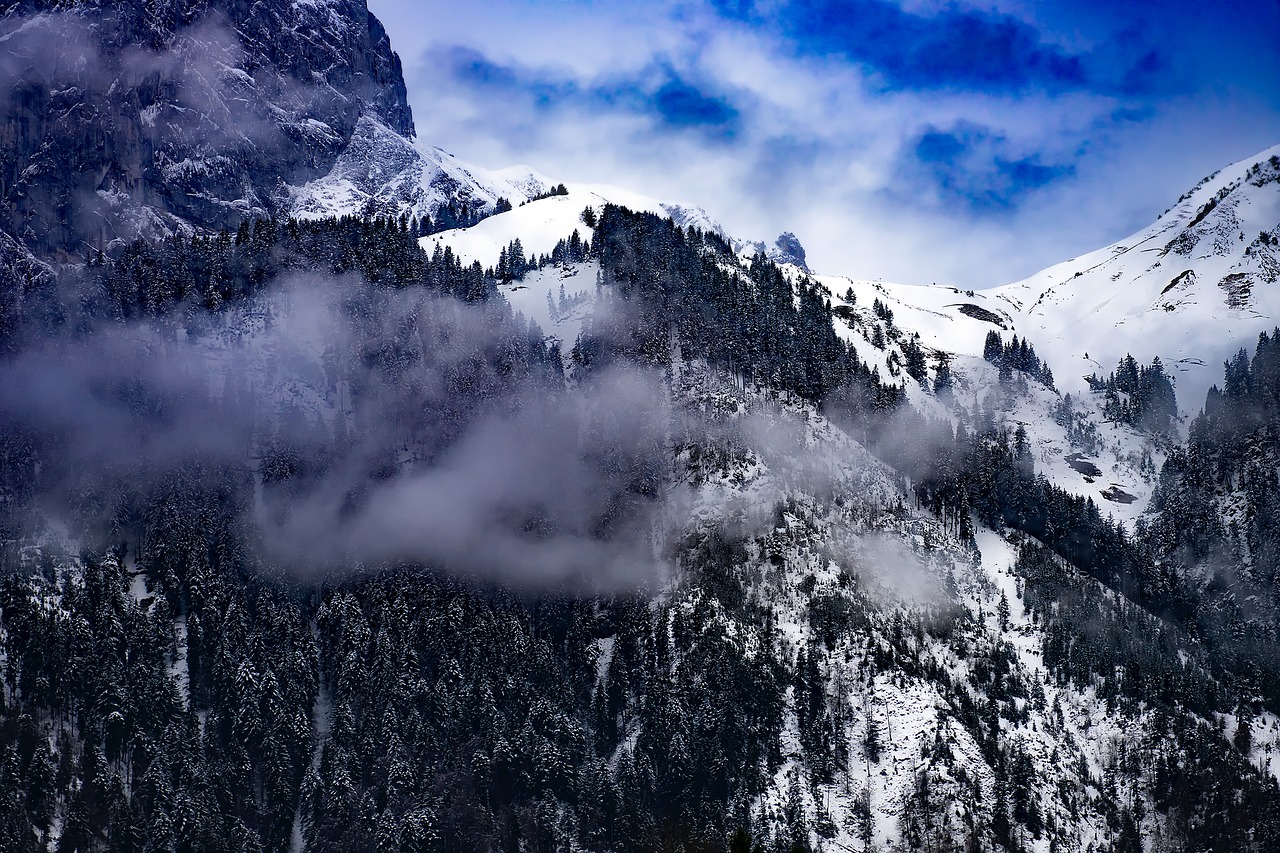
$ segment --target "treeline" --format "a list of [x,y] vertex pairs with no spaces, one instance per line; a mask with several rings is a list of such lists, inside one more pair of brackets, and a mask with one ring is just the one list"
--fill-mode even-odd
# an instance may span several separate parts
[[1054,552],[1102,582],[1161,612],[1176,604],[1159,585],[1152,582],[1143,560],[1121,526],[1102,512],[1092,498],[1072,494],[1037,476],[1027,434],[1021,425],[1011,432],[998,424],[991,409],[981,406],[972,423],[953,429],[949,423],[908,416],[899,422],[899,429],[920,439],[903,443],[892,453],[891,462],[911,479],[918,502],[945,520],[953,521],[962,538],[970,537],[969,514],[993,529],[1011,528],[1040,540]]
[[549,198],[568,195],[569,191],[564,183],[560,183],[544,191],[536,194],[527,200],[529,202],[522,202],[522,206],[526,203],[537,201]]
[[134,242],[113,262],[96,255],[89,264],[85,283],[78,286],[83,300],[77,308],[96,314],[113,313],[122,318],[161,314],[178,306],[199,304],[211,311],[256,295],[288,274],[357,277],[373,284],[400,287],[417,285],[470,302],[484,301],[493,294],[494,284],[477,263],[464,266],[448,246],[429,255],[420,247],[410,229],[393,219],[344,217],[336,219],[274,221],[264,219],[242,224],[236,232]]
[[1121,359],[1117,368],[1104,381],[1095,374],[1085,378],[1092,391],[1104,393],[1103,415],[1109,420],[1124,423],[1148,432],[1167,432],[1177,417],[1177,406],[1174,388],[1158,356],[1147,366],[1139,366],[1131,354]]
[[1012,372],[1016,370],[1025,373],[1050,389],[1054,388],[1053,374],[1048,364],[1040,360],[1033,347],[1026,339],[1019,340],[1016,333],[1008,344],[1004,343],[1001,334],[993,330],[988,332],[984,344],[984,359],[998,366],[1001,381],[1006,381],[1012,378]]
[[607,204],[599,214],[591,249],[601,265],[606,292],[620,300],[626,310],[612,310],[586,325],[574,349],[576,361],[587,370],[620,357],[656,365],[669,365],[677,347],[681,358],[704,358],[746,381],[812,401],[843,422],[856,423],[866,435],[906,399],[903,387],[883,381],[877,367],[868,367],[835,331],[829,297],[807,277],[793,283],[776,264],[757,254],[744,273],[736,269],[732,249],[717,235],[679,227],[672,220]]

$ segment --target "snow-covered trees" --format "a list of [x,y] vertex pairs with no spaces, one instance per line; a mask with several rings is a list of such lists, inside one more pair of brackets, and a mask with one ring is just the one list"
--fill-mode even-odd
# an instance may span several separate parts
[[[318,355],[326,371],[355,358],[367,383],[344,391],[357,431],[375,419],[364,402],[385,382],[411,415],[385,446],[338,428],[311,447],[278,428],[299,415],[296,400],[257,413],[243,459],[188,459],[159,471],[95,480],[59,466],[57,437],[14,428],[0,434],[5,531],[56,476],[75,486],[76,518],[131,543],[132,569],[111,542],[0,582],[0,847],[27,851],[60,832],[63,846],[84,849],[284,850],[300,835],[308,850],[801,849],[825,837],[868,846],[887,833],[910,849],[1007,849],[1075,843],[1074,824],[1090,809],[1108,840],[1131,846],[1149,824],[1199,847],[1276,843],[1277,794],[1249,763],[1253,729],[1219,732],[1202,720],[1275,706],[1274,534],[1280,526],[1272,455],[1280,373],[1274,337],[1228,364],[1225,390],[1212,393],[1187,449],[1171,452],[1151,517],[1131,533],[1094,505],[1037,477],[1026,430],[1002,424],[989,404],[953,423],[922,418],[836,335],[827,295],[762,257],[741,264],[721,239],[651,215],[604,207],[590,241],[569,234],[555,252],[556,263],[599,262],[601,311],[574,346],[576,392],[538,327],[511,313],[494,285],[534,265],[514,240],[489,274],[442,249],[424,254],[406,221],[261,222],[224,235],[137,245],[84,271],[91,299],[50,325],[36,311],[31,328],[91,329],[100,318],[178,317],[212,329],[292,269],[368,275],[377,285],[345,290],[343,337]],[[333,467],[366,469],[371,483],[394,477],[403,452],[421,467],[470,435],[479,415],[588,390],[610,362],[659,374],[679,357],[733,388],[726,400],[797,412],[813,435],[835,423],[875,452],[850,481],[785,475],[786,498],[761,528],[703,517],[661,545],[676,574],[659,599],[552,584],[518,591],[445,571],[443,563],[380,563],[330,577],[284,575],[256,548],[248,518],[285,512]],[[663,422],[633,440],[637,418],[600,406],[566,429],[576,461],[603,475],[589,534],[606,542],[683,474],[698,489],[757,459],[746,429],[710,430],[710,413],[671,388],[670,406],[690,405],[683,432]],[[903,606],[876,601],[821,524],[872,524],[909,543],[891,568],[919,559],[939,569],[942,603]],[[1066,691],[1098,697],[1101,715],[1143,718],[1144,739],[1099,780],[1061,728]],[[977,542],[1003,528],[1023,535],[1007,592],[972,578]],[[1230,591],[1198,583],[1195,559],[1239,546],[1252,622]],[[1122,364],[1113,382],[1127,404],[1160,410],[1159,368]],[[875,330],[898,345],[907,374],[927,382],[927,351],[877,302]],[[988,358],[1051,383],[1029,343],[992,336]],[[503,506],[500,513],[534,543],[558,530],[553,511]],[[897,705],[914,689],[934,726],[904,737]],[[491,333],[454,360],[440,349],[472,317]],[[447,360],[447,395],[421,395],[414,369]],[[430,312],[396,313],[390,298],[415,285],[431,295]],[[938,352],[931,367],[938,396],[950,389],[950,359]],[[1235,529],[1218,516],[1227,485],[1241,496]],[[168,404],[127,386],[120,392],[144,413]],[[577,295],[547,293],[552,315],[578,310]],[[1075,756],[1065,771],[1037,748],[1049,742]],[[1044,672],[1028,673],[1026,637],[1035,637]],[[903,783],[889,805],[881,801],[889,774]],[[353,512],[366,497],[357,488],[344,496]],[[231,377],[226,399],[246,393]],[[1056,416],[1076,420],[1066,400]]]
[[1048,364],[1041,362],[1032,346],[1024,339],[1020,341],[1016,334],[1009,343],[1005,344],[999,332],[993,330],[988,332],[984,344],[984,359],[999,366],[1001,379],[1006,380],[1011,377],[1013,370],[1021,371],[1031,376],[1050,389],[1055,388],[1052,372]]
[[1105,382],[1094,376],[1089,377],[1090,387],[1104,393],[1103,415],[1109,420],[1126,423],[1144,431],[1159,433],[1167,432],[1177,418],[1177,403],[1172,383],[1166,374],[1159,357],[1155,357],[1150,366],[1139,366],[1132,355],[1127,355]]

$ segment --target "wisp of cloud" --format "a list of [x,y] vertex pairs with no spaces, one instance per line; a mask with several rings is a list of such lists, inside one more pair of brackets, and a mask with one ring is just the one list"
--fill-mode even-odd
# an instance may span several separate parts
[[667,403],[659,378],[644,368],[618,366],[596,372],[569,389],[556,369],[530,361],[546,350],[500,301],[475,307],[416,288],[394,291],[358,282],[298,278],[259,298],[215,316],[194,310],[127,324],[101,323],[86,333],[62,335],[28,348],[0,368],[0,418],[11,429],[36,436],[49,463],[36,474],[35,490],[44,515],[61,518],[86,537],[128,537],[126,504],[147,505],[150,493],[194,464],[248,471],[255,486],[243,499],[241,522],[259,560],[308,580],[364,565],[406,562],[511,585],[583,581],[602,588],[645,583],[655,568],[647,536],[662,470]]

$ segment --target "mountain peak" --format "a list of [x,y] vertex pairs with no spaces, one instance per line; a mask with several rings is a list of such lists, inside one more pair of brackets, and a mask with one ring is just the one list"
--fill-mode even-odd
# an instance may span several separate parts
[[771,260],[780,263],[789,263],[808,271],[805,250],[797,237],[792,232],[783,232],[776,239],[768,254]]
[[195,0],[180,0],[162,5],[28,0],[5,9],[0,31],[8,52],[26,61],[5,67],[0,79],[12,96],[7,120],[12,131],[0,137],[0,169],[16,178],[1,186],[8,214],[7,229],[37,252],[77,256],[139,237],[232,226],[247,218],[274,215],[289,199],[285,187],[327,174],[351,140],[361,119],[368,116],[406,138],[415,133],[401,68],[384,28],[362,0],[265,1],[214,6]]
[[1146,362],[1158,355],[1174,374],[1180,403],[1187,411],[1197,411],[1208,388],[1218,377],[1218,367],[1245,342],[1280,323],[1280,145],[1224,168],[1201,181],[1150,226],[1124,240],[1047,269],[1024,280],[988,292],[1014,310],[1014,322],[1023,333],[1031,335],[1070,389],[1096,370],[1109,370],[1128,352]]

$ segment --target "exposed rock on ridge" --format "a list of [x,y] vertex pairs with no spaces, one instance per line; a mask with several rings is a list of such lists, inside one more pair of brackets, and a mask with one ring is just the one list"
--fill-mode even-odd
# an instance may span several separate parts
[[516,166],[493,172],[462,163],[447,152],[408,138],[369,115],[361,117],[345,149],[328,173],[292,189],[291,214],[303,218],[350,215],[384,215],[434,218],[441,208],[451,204],[458,210],[479,218],[493,214],[504,197],[513,206],[539,196],[554,186],[550,180],[526,167]]
[[171,0],[154,4],[26,0],[0,4],[0,90],[6,113],[0,128],[0,194],[5,202],[2,226],[37,253],[76,257],[134,237],[234,225],[245,218],[280,212],[288,203],[288,187],[326,174],[345,150],[362,116],[369,116],[404,137],[414,133],[400,62],[383,28],[362,0],[331,0],[210,3],[205,0]]

